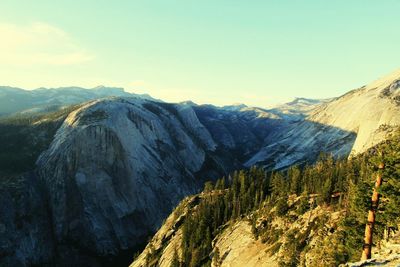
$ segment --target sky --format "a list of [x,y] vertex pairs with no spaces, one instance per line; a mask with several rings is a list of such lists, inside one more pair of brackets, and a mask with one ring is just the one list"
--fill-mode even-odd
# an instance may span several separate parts
[[130,92],[147,93],[157,98],[172,102],[191,100],[198,103],[209,103],[219,105],[239,103],[263,107],[291,100],[295,97],[325,98],[338,96],[400,68],[400,0],[275,0],[252,1],[236,0],[156,0],[136,1],[72,0],[66,1],[38,0],[32,1],[0,0],[0,85],[26,88],[73,86],[94,87],[99,85],[123,87]]

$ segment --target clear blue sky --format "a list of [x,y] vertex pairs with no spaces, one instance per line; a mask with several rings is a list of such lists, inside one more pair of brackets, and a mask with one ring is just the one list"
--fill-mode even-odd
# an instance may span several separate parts
[[131,91],[150,94],[168,101],[181,101],[189,99],[199,103],[225,104],[243,102],[250,105],[263,106],[288,100],[297,96],[316,98],[337,96],[349,90],[363,85],[400,67],[400,0],[394,0],[297,0],[283,1],[193,0],[171,1],[163,0],[121,1],[66,1],[38,0],[32,1],[0,0],[0,84],[28,88],[66,86],[73,85],[91,87],[98,85],[122,86]]

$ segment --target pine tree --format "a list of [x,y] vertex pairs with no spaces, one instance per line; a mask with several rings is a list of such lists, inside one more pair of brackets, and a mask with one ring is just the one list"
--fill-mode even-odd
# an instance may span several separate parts
[[283,175],[279,172],[278,172],[271,174],[271,180],[270,185],[271,191],[273,196],[281,196],[285,195],[286,191],[286,187]]
[[300,187],[301,179],[300,181],[301,176],[301,172],[297,165],[288,169],[288,174],[290,181],[290,193],[298,195],[300,192]]
[[371,202],[371,206],[368,213],[368,220],[365,229],[365,236],[362,256],[361,260],[366,260],[371,258],[371,252],[373,235],[373,231],[375,223],[376,217],[376,213],[378,209],[379,200],[380,196],[379,192],[381,184],[382,184],[382,171],[384,167],[384,163],[382,162],[380,163],[379,164],[379,172],[376,177],[376,180],[374,190],[372,196]]
[[303,214],[308,210],[310,209],[310,206],[308,194],[306,192],[302,192],[304,193],[300,196],[299,204],[297,208],[297,213],[299,214]]
[[204,190],[202,191],[207,192],[211,192],[214,188],[214,186],[212,182],[211,181],[207,181],[204,186]]
[[288,206],[287,199],[282,197],[276,202],[276,211],[278,216],[282,216],[286,214],[289,208]]

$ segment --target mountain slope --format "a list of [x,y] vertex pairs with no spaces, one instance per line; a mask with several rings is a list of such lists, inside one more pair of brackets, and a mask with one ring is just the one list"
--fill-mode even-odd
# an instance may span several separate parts
[[302,163],[306,159],[313,160],[319,151],[330,153],[338,157],[342,157],[363,152],[374,145],[385,139],[386,135],[392,131],[396,126],[400,125],[400,104],[399,100],[400,90],[400,70],[374,82],[369,85],[350,92],[318,107],[304,120],[291,125],[287,132],[280,133],[276,142],[269,143],[245,164],[249,166],[260,164],[275,168],[284,168],[296,163]]
[[352,148],[352,153],[356,154],[364,152],[384,139],[384,134],[389,128],[393,128],[400,125],[400,101],[397,100],[400,95],[400,70],[399,70],[368,85],[360,89],[348,93],[333,102],[321,107],[315,111],[308,119],[312,121],[340,128],[349,131],[357,133],[357,137]]

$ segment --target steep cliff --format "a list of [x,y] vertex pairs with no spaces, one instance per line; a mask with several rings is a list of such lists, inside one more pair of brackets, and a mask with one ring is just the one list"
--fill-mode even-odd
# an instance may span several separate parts
[[177,109],[171,105],[169,110],[151,102],[137,100],[133,101],[119,99],[113,100],[92,101],[70,114],[58,131],[50,148],[40,156],[37,163],[39,171],[48,192],[55,237],[58,243],[67,247],[72,245],[76,250],[87,250],[91,253],[103,255],[116,255],[121,251],[141,244],[145,238],[159,226],[163,218],[169,214],[170,210],[184,196],[195,192],[203,182],[194,175],[201,169],[206,157],[206,151],[215,151],[215,145],[205,129],[192,115],[191,110]]

